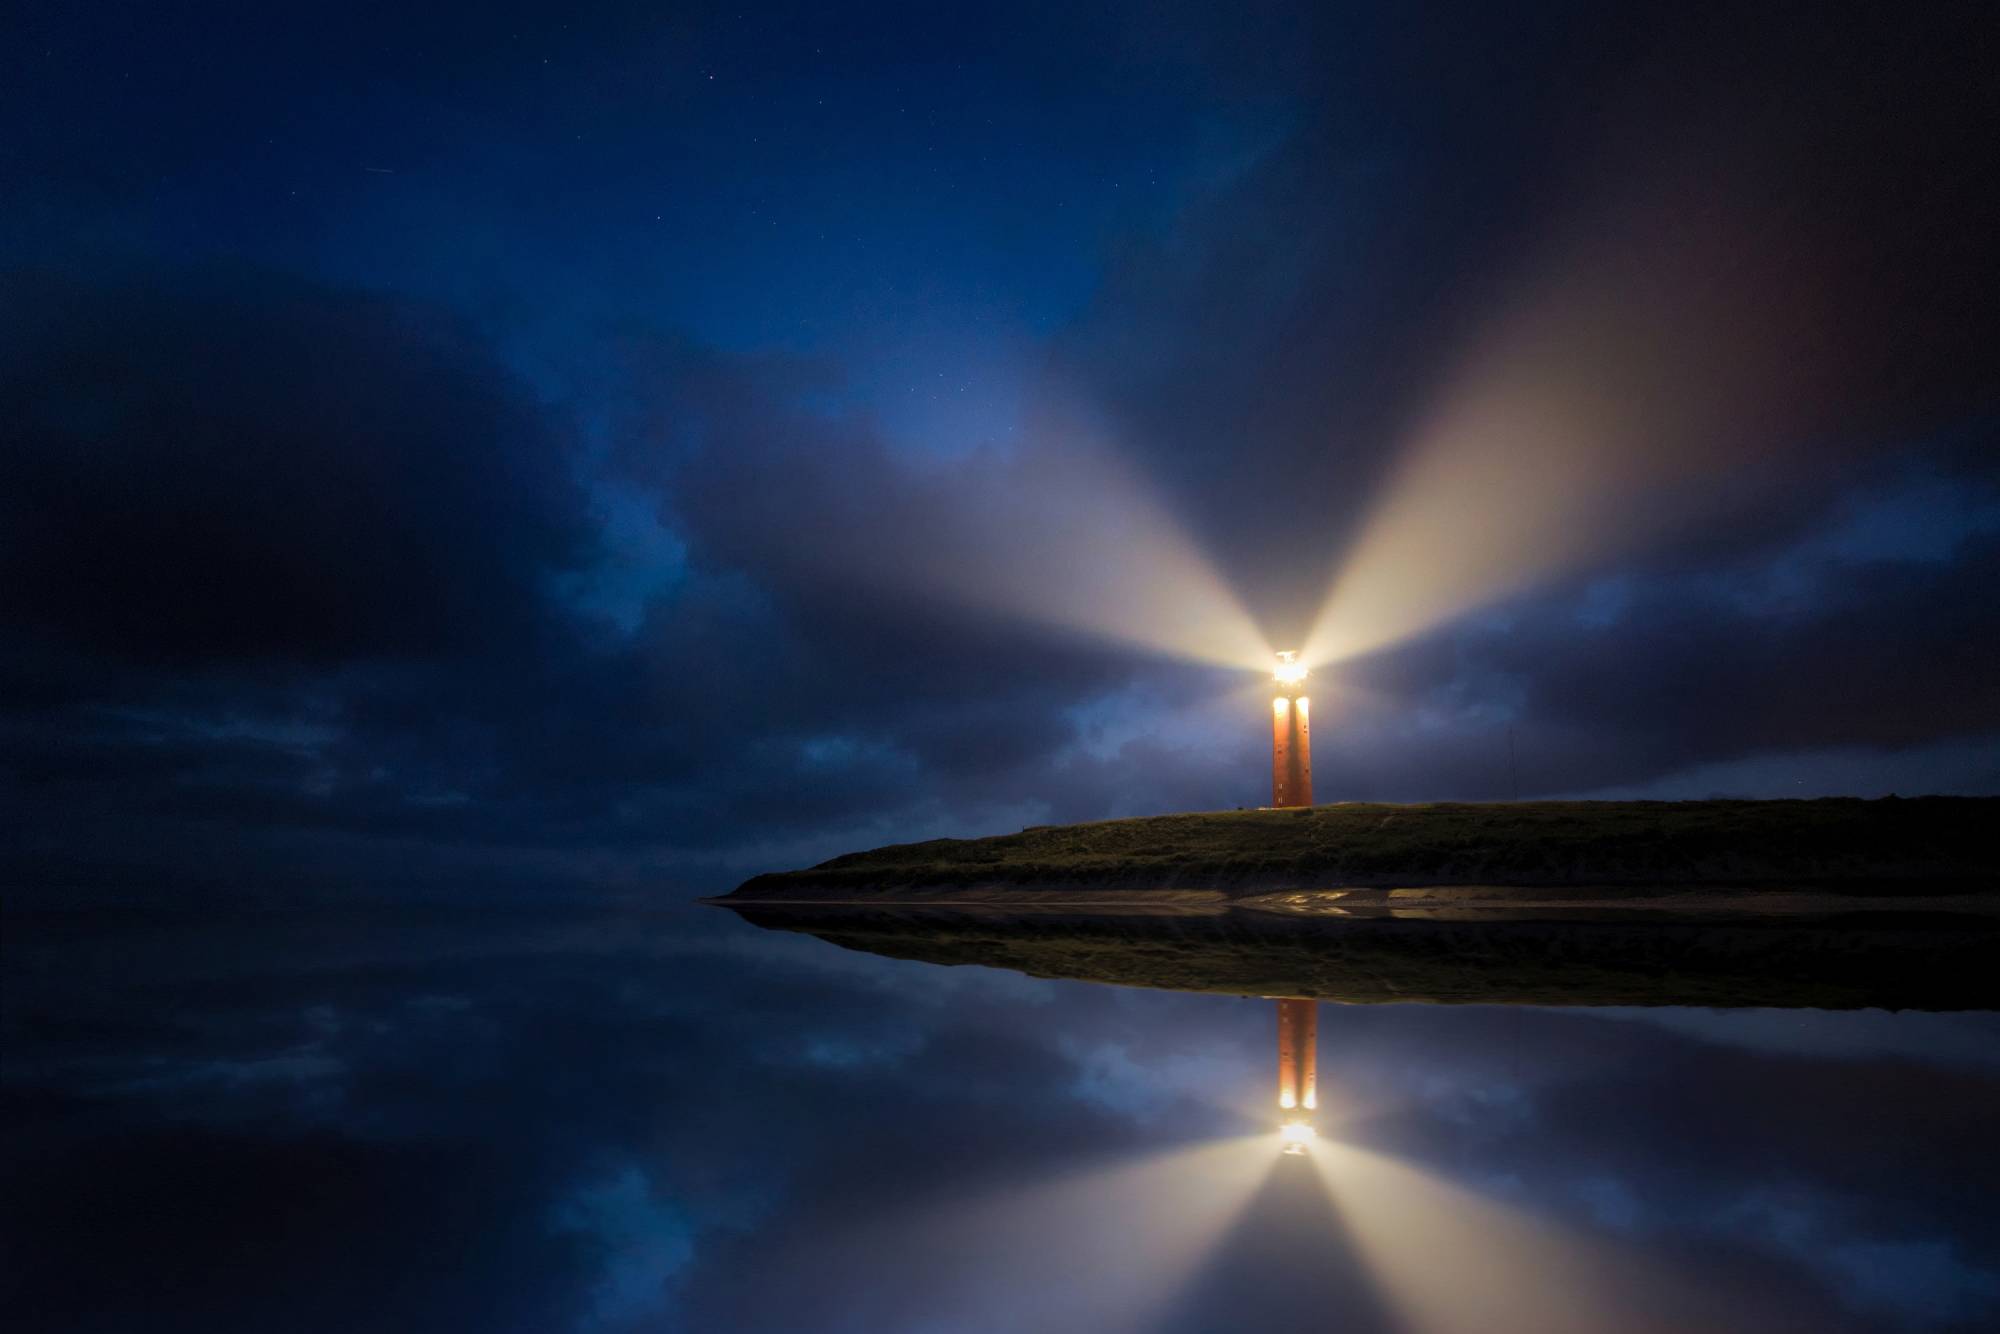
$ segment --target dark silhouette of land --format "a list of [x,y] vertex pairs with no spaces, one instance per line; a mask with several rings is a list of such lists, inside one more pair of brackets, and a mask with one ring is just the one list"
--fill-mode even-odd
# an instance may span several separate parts
[[1901,911],[1772,916],[1742,913],[1687,915],[1612,908],[1586,912],[1486,910],[1446,918],[1361,912],[1342,916],[1275,913],[1233,905],[1166,911],[1081,912],[983,907],[730,904],[743,919],[764,928],[808,933],[849,949],[937,964],[990,966],[1035,976],[1172,990],[1355,1003],[1402,1002],[1559,1005],[1665,1005],[1954,1010],[2000,1008],[2000,915]]
[[808,870],[756,877],[720,901],[760,927],[806,932],[851,949],[942,964],[980,964],[1040,976],[1179,990],[1343,1001],[1961,1009],[2000,1007],[2000,861],[1994,850],[2000,798],[1386,805],[1364,804],[1171,816],[1023,830],[1003,837],[899,845],[837,858]]
[[1553,910],[1609,902],[1679,911],[1818,912],[1864,897],[1892,899],[1904,907],[1945,896],[1976,912],[2000,883],[2000,798],[1892,797],[1875,800],[1351,804],[1174,815],[1026,829],[1006,836],[895,845],[838,857],[810,869],[757,876],[724,901],[1182,906],[1253,901],[1268,908],[1301,913],[1376,908],[1447,910],[1538,905]]

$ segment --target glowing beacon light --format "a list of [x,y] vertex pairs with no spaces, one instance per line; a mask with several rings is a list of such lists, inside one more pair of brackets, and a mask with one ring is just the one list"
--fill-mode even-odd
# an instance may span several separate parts
[[1281,1127],[1279,1133],[1287,1154],[1302,1154],[1316,1133],[1309,1116],[1317,1107],[1316,1073],[1317,1001],[1307,999],[1283,998],[1278,1000],[1278,1102],[1281,1110],[1293,1114]]
[[1273,807],[1311,807],[1312,799],[1310,755],[1310,718],[1309,701],[1304,692],[1307,669],[1294,651],[1279,652],[1273,674],[1275,686],[1273,746]]

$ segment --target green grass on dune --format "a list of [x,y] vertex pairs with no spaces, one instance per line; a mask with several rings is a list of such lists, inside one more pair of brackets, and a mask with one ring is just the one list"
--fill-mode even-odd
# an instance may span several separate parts
[[2000,829],[2000,798],[1891,798],[1876,800],[1342,804],[1300,809],[1197,813],[1034,828],[995,837],[895,845],[838,857],[807,870],[757,877],[735,892],[743,897],[983,887],[1262,888],[1451,884],[1542,885],[1835,883],[1851,881],[1992,881],[2000,867],[1993,834]]

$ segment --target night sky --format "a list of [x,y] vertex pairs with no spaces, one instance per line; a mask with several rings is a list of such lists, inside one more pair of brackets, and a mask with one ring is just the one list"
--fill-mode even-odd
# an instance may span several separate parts
[[859,847],[1264,800],[1272,651],[1311,661],[1316,796],[1323,801],[2000,792],[2000,24],[1979,3],[1199,5],[145,4],[15,2],[0,24],[0,1324],[12,1331],[1036,1334],[1336,1328],[1385,1334],[1910,1333],[2000,1328],[2000,1015],[1322,1005],[1323,1157],[1278,1160],[1267,999],[1143,991],[875,958],[689,901]]
[[782,6],[32,5],[14,11],[0,86],[0,779],[9,884],[58,897],[236,888],[702,891],[862,845],[1103,816],[1256,804],[1263,791],[1261,652],[1314,651],[1320,799],[2000,791],[2000,358],[2000,97],[1994,28],[1976,6]]

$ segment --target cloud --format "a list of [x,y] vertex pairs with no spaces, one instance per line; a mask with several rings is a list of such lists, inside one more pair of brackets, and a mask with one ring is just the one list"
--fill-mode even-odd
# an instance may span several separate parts
[[[1998,727],[1989,679],[1991,543],[1975,514],[1992,496],[1994,293],[1995,189],[1978,150],[1994,87],[1949,19],[1647,18],[1561,5],[1533,15],[1430,11],[1282,27],[1292,59],[1259,62],[1280,20],[1106,32],[1131,61],[1194,64],[1218,106],[1242,109],[1262,78],[1283,104],[1204,158],[1195,197],[1164,224],[1112,234],[1089,308],[1050,335],[1009,440],[892,447],[863,407],[873,367],[787,353],[724,351],[638,321],[571,329],[556,363],[591,366],[561,401],[511,368],[505,339],[421,302],[263,271],[171,268],[158,259],[8,278],[0,330],[0,685],[0,784],[28,818],[5,875],[16,882],[218,885],[261,877],[722,887],[745,871],[862,842],[1260,797],[1259,717],[1232,691],[1263,647],[1301,643],[1333,588],[1350,590],[1348,660],[1321,685],[1320,790],[1332,797],[1504,796],[1634,786],[1755,758],[1766,789],[1813,753],[1945,755]],[[1862,537],[1856,499],[1888,485],[1909,502]]]
[[610,1178],[581,1187],[554,1210],[553,1227],[557,1232],[581,1234],[601,1250],[604,1273],[593,1289],[593,1327],[612,1329],[629,1327],[660,1315],[671,1298],[671,1284],[696,1254],[693,1230],[675,1209],[655,1197],[644,1169],[628,1164]]
[[0,480],[4,609],[14,626],[107,658],[152,666],[282,663],[316,665],[477,654],[531,630],[534,581],[584,560],[591,534],[566,471],[560,428],[465,330],[431,310],[269,274],[203,272],[161,281],[94,284],[14,274],[5,287],[0,403],[9,424]]
[[[1032,768],[1073,733],[1065,705],[1120,672],[1113,658],[1020,639],[964,616],[896,604],[865,585],[831,593],[724,541],[717,524],[689,525],[701,563],[620,626],[571,596],[600,556],[579,476],[589,463],[562,415],[532,398],[477,337],[432,310],[265,274],[203,272],[105,286],[16,277],[0,389],[13,428],[5,452],[7,625],[0,668],[16,688],[3,735],[11,780],[41,811],[23,858],[32,877],[115,876],[197,860],[231,829],[218,880],[296,860],[301,835],[343,860],[385,840],[505,847],[728,847],[897,810],[967,810],[996,773]],[[122,845],[131,866],[81,870]],[[929,792],[942,781],[969,795],[942,805]]]
[[[0,1301],[46,1325],[128,1327],[142,1313],[170,1328],[341,1328],[388,1319],[435,1329],[798,1328],[802,1308],[835,1329],[1005,1328],[1008,1286],[1043,1279],[1032,1300],[1056,1323],[1139,1299],[1193,1329],[1256,1302],[1289,1315],[1322,1298],[1367,1306],[1369,1274],[1342,1256],[1343,1230],[1318,1213],[1287,1239],[1279,1200],[1257,1199],[1191,1270],[1146,1263],[1200,1150],[1268,1122],[1269,1004],[1016,979],[771,942],[719,913],[499,911],[483,906],[421,913],[94,914],[57,937],[29,936],[9,982],[11,1147],[0,1211],[17,1248]],[[1802,1328],[1846,1330],[1991,1317],[1996,1259],[1991,1155],[1980,1152],[2000,1096],[1991,1061],[1967,1059],[1978,1017],[1791,1014],[1811,1050],[1777,1050],[1773,1016],[1600,1017],[1576,1012],[1385,1005],[1322,1014],[1323,1135],[1402,1164],[1403,1181],[1478,1208],[1402,1237],[1401,1253],[1435,1261],[1553,1237],[1538,1253],[1633,1300],[1711,1293],[1731,1306],[1725,1327],[1769,1328],[1773,1300]],[[343,1099],[311,1105],[262,1079],[124,1079],[125,1073],[262,1068],[308,1038],[342,1066]],[[1340,1200],[1347,1229],[1425,1223],[1409,1200],[1361,1191]],[[898,1033],[894,1057],[860,1064],[796,1059],[802,1033],[864,1051]],[[1646,1266],[1595,1267],[1623,1248],[1643,1248]],[[1357,1328],[1392,1328],[1388,1312],[1362,1310]]]

